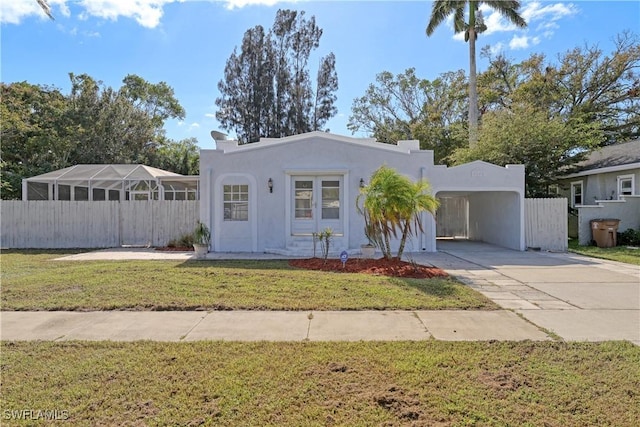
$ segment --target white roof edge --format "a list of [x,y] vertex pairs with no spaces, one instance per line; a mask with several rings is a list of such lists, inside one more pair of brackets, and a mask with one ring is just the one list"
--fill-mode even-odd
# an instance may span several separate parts
[[605,173],[621,171],[631,169],[640,168],[640,162],[639,162],[622,165],[612,166],[608,167],[591,169],[570,174],[559,177],[560,179],[580,177],[584,176],[600,174],[601,173]]
[[286,144],[308,139],[315,137],[321,137],[336,141],[354,144],[372,148],[408,154],[412,152],[428,152],[432,150],[419,150],[419,141],[417,148],[415,145],[415,140],[399,141],[403,144],[390,144],[377,141],[375,138],[361,138],[341,135],[319,131],[311,132],[279,138],[262,138],[257,142],[241,145],[237,145],[237,141],[226,141],[229,142],[235,142],[235,145],[229,144],[224,145],[222,144],[213,151],[223,152],[229,154],[272,147],[276,145]]

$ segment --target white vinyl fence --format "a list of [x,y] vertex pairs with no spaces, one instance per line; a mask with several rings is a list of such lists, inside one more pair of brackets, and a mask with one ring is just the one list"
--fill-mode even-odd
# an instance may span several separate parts
[[2,201],[0,205],[0,246],[4,248],[97,248],[116,247],[124,245],[139,245],[164,246],[170,240],[192,232],[199,217],[199,201],[93,201]]
[[563,198],[539,198],[535,199],[525,199],[525,244],[527,248],[539,248],[540,250],[557,251],[566,251],[568,246],[568,210],[567,199]]

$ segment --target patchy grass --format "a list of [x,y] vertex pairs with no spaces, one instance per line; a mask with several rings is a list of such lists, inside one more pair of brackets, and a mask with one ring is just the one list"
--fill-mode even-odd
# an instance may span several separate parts
[[59,252],[8,251],[0,256],[2,271],[2,310],[192,310],[196,309],[300,310],[433,309],[497,309],[496,305],[485,297],[451,278],[418,279],[396,278],[363,274],[335,273],[297,269],[289,266],[286,261],[125,261],[52,261],[65,254]]
[[[595,425],[636,426],[640,415],[640,348],[625,342],[587,343],[438,342],[282,343],[209,342],[192,343],[34,342],[11,342],[2,344],[0,407],[6,423],[14,410],[55,411],[68,415],[68,422],[74,425],[434,425],[477,425],[576,426]],[[34,424],[30,419],[21,425]]]
[[569,251],[580,254],[593,257],[621,262],[636,265],[640,265],[640,249],[631,249],[624,246],[619,246],[611,248],[600,248],[596,246],[580,246],[577,240],[569,240]]

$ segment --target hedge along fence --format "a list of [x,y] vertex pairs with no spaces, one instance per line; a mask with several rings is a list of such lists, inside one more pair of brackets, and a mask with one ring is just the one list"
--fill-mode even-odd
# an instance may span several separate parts
[[199,217],[199,201],[62,201],[2,201],[0,208],[1,221],[0,226],[0,246],[4,248],[97,248],[116,247],[126,245],[140,245],[163,246],[170,240],[192,232]]

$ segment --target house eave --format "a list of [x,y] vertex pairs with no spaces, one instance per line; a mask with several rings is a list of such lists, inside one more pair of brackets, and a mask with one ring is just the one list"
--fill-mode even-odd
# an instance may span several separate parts
[[560,177],[560,179],[565,179],[574,178],[605,173],[616,172],[628,170],[633,169],[640,169],[640,162],[614,166],[613,166],[582,171],[577,172]]

